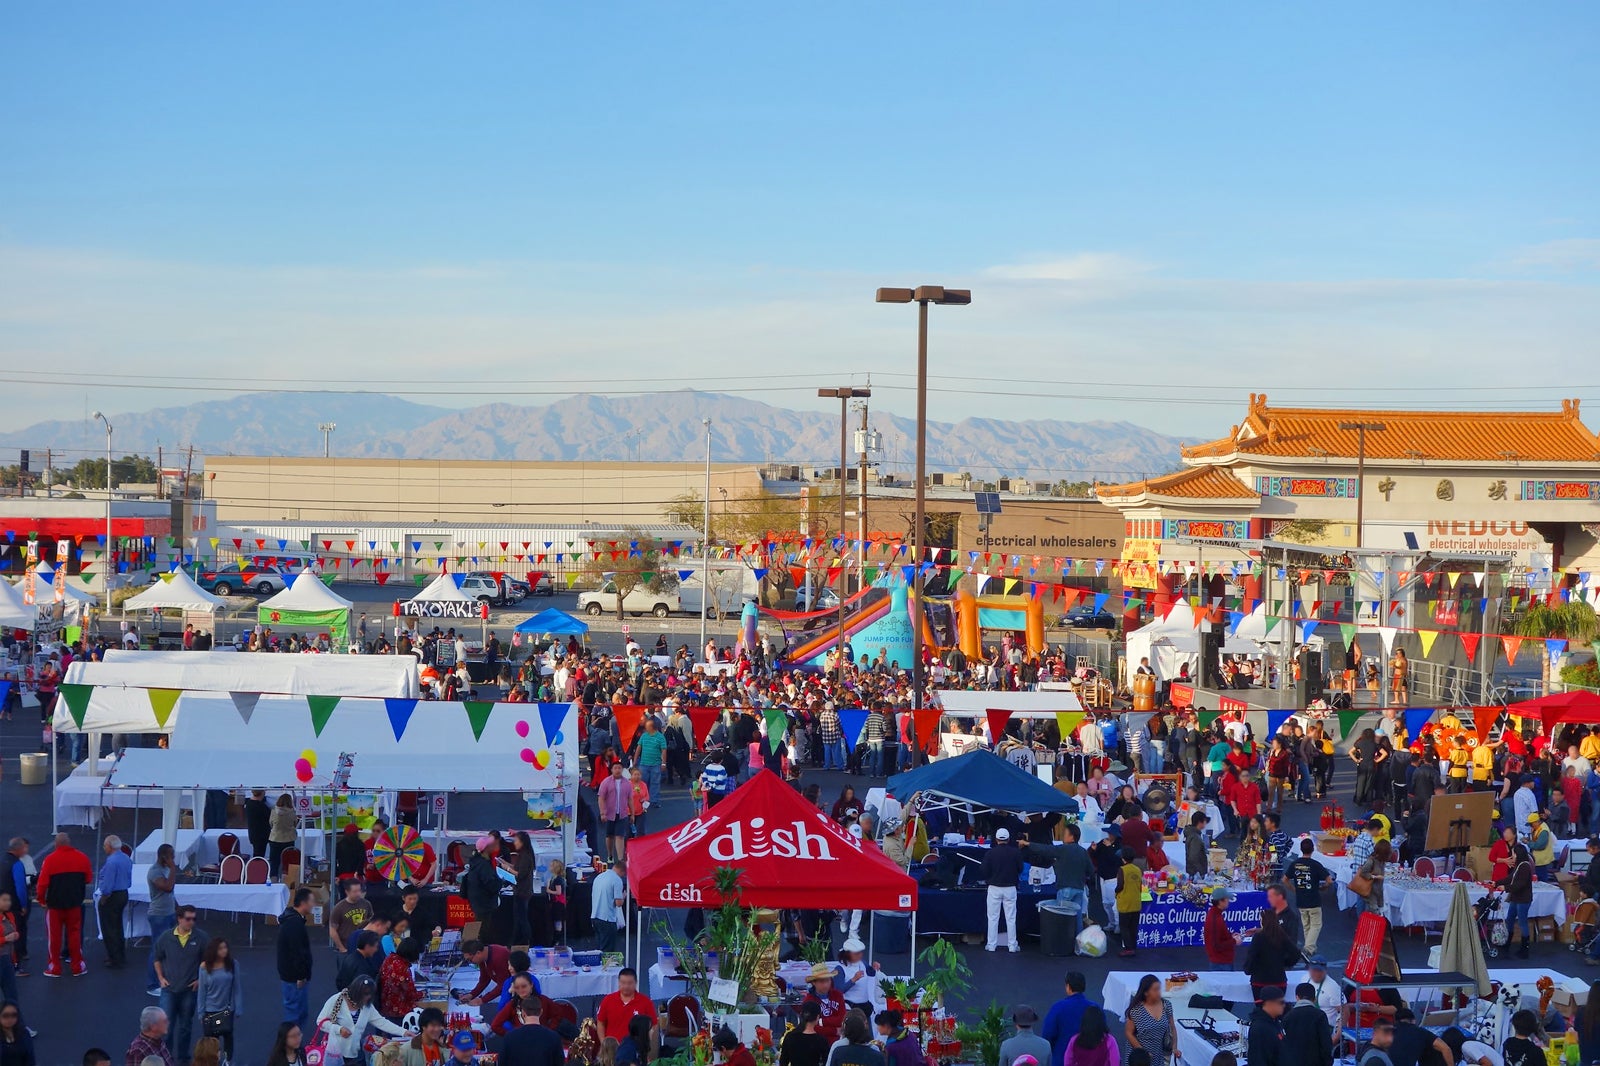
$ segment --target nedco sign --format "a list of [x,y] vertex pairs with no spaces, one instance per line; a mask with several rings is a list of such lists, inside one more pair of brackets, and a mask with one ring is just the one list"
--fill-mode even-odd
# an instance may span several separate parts
[[668,842],[677,854],[709,837],[706,849],[710,858],[719,863],[766,857],[830,862],[836,859],[830,844],[859,851],[859,846],[849,835],[831,830],[831,822],[823,833],[808,828],[804,819],[796,818],[790,822],[769,827],[765,818],[759,817],[723,823],[717,815],[711,815],[685,824],[668,836]]

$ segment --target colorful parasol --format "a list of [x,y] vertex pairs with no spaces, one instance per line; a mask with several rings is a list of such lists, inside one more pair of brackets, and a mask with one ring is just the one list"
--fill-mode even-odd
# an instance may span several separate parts
[[373,843],[372,854],[372,864],[379,874],[390,881],[415,879],[425,863],[424,844],[417,830],[409,826],[398,825],[384,830]]

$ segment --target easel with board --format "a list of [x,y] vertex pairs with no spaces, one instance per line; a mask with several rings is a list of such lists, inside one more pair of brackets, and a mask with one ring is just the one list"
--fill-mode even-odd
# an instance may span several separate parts
[[1491,791],[1437,794],[1431,800],[1425,852],[1451,852],[1457,865],[1465,865],[1468,851],[1473,847],[1488,846],[1492,842],[1495,813],[1494,796]]

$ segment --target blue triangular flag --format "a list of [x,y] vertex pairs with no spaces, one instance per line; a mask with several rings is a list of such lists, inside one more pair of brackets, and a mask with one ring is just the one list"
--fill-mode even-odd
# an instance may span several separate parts
[[1269,710],[1266,715],[1267,719],[1267,735],[1268,739],[1276,735],[1282,726],[1294,712],[1290,710]]
[[754,575],[758,581],[765,579],[769,571],[769,568],[753,568]]
[[1109,597],[1108,593],[1096,593],[1094,601],[1094,609],[1097,613],[1102,610]]
[[1409,738],[1415,740],[1420,734],[1422,727],[1426,725],[1434,714],[1435,708],[1407,708],[1404,712],[1404,725]]
[[1301,632],[1300,641],[1302,644],[1308,641],[1317,628],[1320,623],[1319,619],[1308,619],[1301,622]]
[[691,569],[682,569],[677,571],[678,576],[680,581],[686,581],[693,575],[694,571]]
[[866,709],[854,708],[850,709],[839,709],[838,714],[840,719],[843,735],[847,743],[852,750],[857,745],[869,713]]
[[563,724],[572,707],[570,703],[541,703],[537,705],[546,747],[552,747],[560,743]]
[[1240,611],[1228,611],[1230,621],[1229,630],[1230,634],[1236,635],[1239,626],[1245,618],[1245,614]]
[[419,701],[415,699],[401,698],[385,698],[385,703],[388,716],[396,742],[400,741],[404,733],[408,723]]

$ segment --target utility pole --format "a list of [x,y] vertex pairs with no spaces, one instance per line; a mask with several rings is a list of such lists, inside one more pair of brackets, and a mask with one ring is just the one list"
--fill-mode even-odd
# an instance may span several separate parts
[[1364,481],[1365,438],[1368,431],[1379,432],[1386,431],[1386,423],[1369,421],[1359,422],[1339,422],[1339,429],[1346,431],[1355,431],[1358,435],[1357,476],[1356,549],[1364,547],[1363,539]]
[[858,567],[858,591],[865,588],[867,513],[868,494],[866,484],[869,463],[868,452],[870,443],[868,425],[868,403],[864,400],[857,405],[860,415],[860,425],[857,434],[858,455],[858,544],[859,548]]
[[162,444],[158,441],[157,479],[156,483],[157,493],[157,499],[164,498],[162,470],[164,469],[164,449]]

